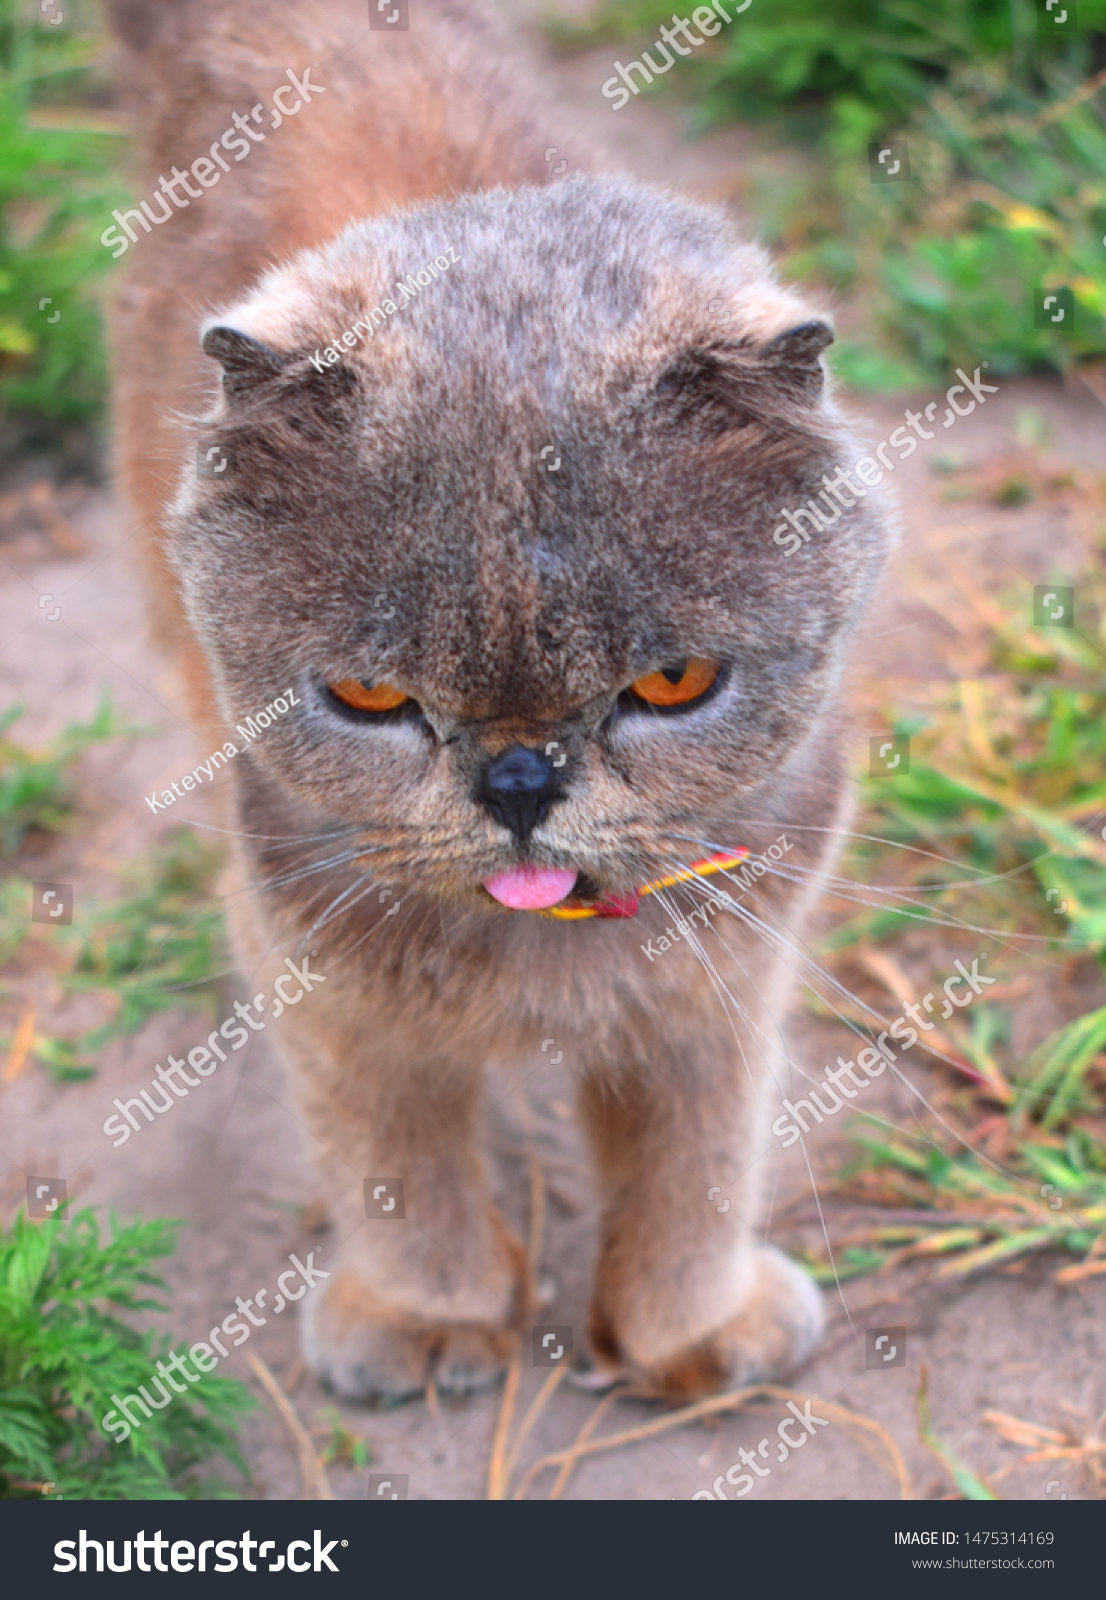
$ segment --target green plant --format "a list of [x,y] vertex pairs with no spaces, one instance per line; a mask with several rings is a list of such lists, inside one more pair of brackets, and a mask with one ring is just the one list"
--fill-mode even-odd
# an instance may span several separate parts
[[134,1033],[153,1015],[180,1003],[183,998],[213,1005],[215,980],[224,959],[222,911],[210,906],[210,885],[221,856],[187,829],[179,829],[153,857],[136,868],[142,887],[136,896],[93,911],[85,928],[77,928],[83,946],[65,982],[71,990],[104,992],[116,998],[119,1007],[110,1022],[82,1037],[81,1050],[98,1051],[111,1039]]
[[[78,945],[75,960],[61,982],[72,991],[98,991],[110,997],[114,1012],[107,1022],[75,1039],[34,1033],[31,1050],[57,1080],[78,1080],[92,1075],[96,1068],[83,1059],[115,1038],[131,1035],[152,1015],[190,998],[211,1004],[223,952],[221,912],[210,907],[210,885],[221,856],[184,828],[130,872],[138,893],[108,906],[80,908],[74,926],[52,930],[49,936],[59,947]],[[106,698],[90,722],[69,724],[45,749],[34,751],[5,736],[24,711],[18,704],[0,715],[0,837],[8,854],[14,852],[32,829],[59,831],[65,826],[73,801],[70,772],[80,755],[92,745],[141,731],[120,723]],[[11,877],[0,885],[0,961],[13,958],[28,933],[26,884]]]
[[[112,1011],[106,1022],[78,1036],[49,1035],[35,1031],[31,1017],[28,1050],[59,1081],[80,1081],[98,1070],[90,1058],[113,1040],[133,1034],[153,1015],[186,1002],[212,1010],[225,955],[222,912],[211,905],[211,881],[221,859],[220,851],[207,847],[189,829],[180,829],[150,856],[132,865],[128,873],[139,893],[107,905],[79,908],[73,926],[39,932],[61,951],[76,946],[76,955],[58,980],[68,991],[102,993]],[[13,880],[0,885],[0,960],[13,956],[28,931],[26,885]]]
[[347,1428],[335,1408],[328,1408],[325,1417],[329,1430],[327,1441],[321,1453],[321,1459],[324,1465],[340,1463],[360,1468],[367,1466],[372,1457],[370,1448],[366,1439]]
[[[1027,625],[1028,595],[1019,595],[996,615],[989,664],[947,696],[920,725],[895,729],[911,736],[911,770],[899,778],[869,780],[849,873],[859,887],[876,883],[893,890],[834,930],[829,947],[861,958],[878,947],[886,971],[887,947],[910,929],[993,929],[1013,951],[1021,940],[1106,974],[1106,623],[1106,572],[1096,563],[1077,580],[1077,627],[1042,630]],[[910,1259],[941,1259],[938,1277],[958,1277],[1052,1249],[1087,1258],[1060,1271],[1065,1283],[1106,1270],[1106,1009],[1101,1003],[1057,1028],[1032,1050],[1014,1039],[1006,1009],[981,998],[972,1006],[969,1025],[943,1022],[942,1053],[973,1085],[955,1084],[951,1115],[968,1118],[981,1098],[1000,1159],[997,1165],[951,1138],[948,1124],[926,1123],[919,1135],[868,1117],[849,1131],[861,1153],[837,1178],[840,1191],[885,1210],[835,1249],[836,1263],[811,1261],[821,1281],[852,1277]],[[984,1128],[977,1122],[967,1133],[973,1146]],[[849,1020],[864,1028],[870,1018],[856,1011]]]
[[108,699],[104,698],[91,722],[70,724],[43,750],[33,751],[6,737],[7,731],[23,714],[24,707],[16,704],[0,715],[0,839],[7,854],[15,852],[29,831],[36,828],[57,831],[63,827],[73,799],[68,770],[84,751],[95,744],[137,732],[119,723]]
[[963,919],[1047,938],[1062,934],[1069,949],[1095,958],[1106,974],[1106,850],[1099,832],[1106,812],[1106,571],[1095,563],[1078,580],[1079,626],[1042,632],[1026,625],[1027,596],[1010,596],[992,638],[990,668],[961,685],[915,727],[899,718],[895,731],[911,738],[911,770],[893,781],[868,780],[864,785],[865,832],[891,845],[859,841],[854,854],[853,875],[868,882],[896,874],[903,887],[924,891],[909,908],[866,910],[834,931],[830,947],[840,950],[863,939],[885,939],[918,924],[916,918]]
[[[1011,47],[1011,0],[932,0],[926,5],[858,0],[837,0],[831,15],[819,0],[775,0],[769,6],[758,2],[735,17],[710,48],[679,64],[696,92],[696,115],[701,123],[733,116],[763,116],[785,110],[798,114],[796,126],[812,126],[841,98],[863,102],[888,117],[901,113],[904,106],[920,103],[955,63],[997,56]],[[552,31],[566,41],[652,34],[671,19],[671,8],[655,0],[613,0],[583,27],[553,24]],[[1032,30],[1032,12],[1015,0],[1015,8]]]
[[[1098,1261],[1106,1244],[1106,1149],[1088,1134],[1074,1130],[1063,1140],[1024,1139],[1013,1152],[1009,1171],[1000,1171],[971,1151],[943,1149],[933,1136],[908,1133],[873,1117],[863,1117],[849,1132],[860,1153],[841,1173],[837,1187],[842,1194],[891,1211],[886,1222],[875,1221],[839,1243],[836,1276],[843,1280],[912,1259],[941,1260],[937,1278],[960,1278],[1046,1250],[1057,1250]],[[806,1258],[817,1280],[832,1284],[836,1272],[827,1260]]]
[[75,35],[71,6],[69,27],[55,28],[26,20],[27,9],[17,0],[0,0],[0,257],[0,408],[60,421],[87,420],[99,411],[107,383],[101,312],[90,290],[112,259],[98,240],[113,207],[122,204],[124,191],[110,171],[121,141],[88,109],[75,121],[51,102],[61,94],[78,103],[94,48]]
[[1044,1133],[1068,1124],[1078,1113],[1098,1110],[1098,1100],[1089,1087],[1088,1081],[1092,1070],[1106,1049],[1106,1010],[1105,1006],[1080,1017],[1058,1030],[1031,1053],[1020,1075],[1014,1115],[1016,1124],[1023,1128],[1031,1118],[1039,1122]]
[[113,1395],[130,1395],[149,1380],[155,1362],[172,1354],[169,1336],[135,1332],[114,1313],[167,1309],[145,1291],[165,1288],[151,1264],[175,1250],[175,1224],[161,1219],[120,1227],[112,1216],[110,1240],[102,1242],[94,1213],[86,1209],[71,1219],[58,1217],[35,1225],[20,1212],[10,1229],[0,1231],[0,1498],[40,1498],[45,1494],[84,1499],[168,1499],[233,1497],[233,1491],[224,1481],[198,1479],[196,1469],[220,1457],[244,1471],[235,1436],[235,1418],[253,1403],[239,1382],[213,1375],[151,1415],[123,1444],[113,1443],[100,1424],[115,1405]]
[[[775,163],[746,179],[746,197],[789,272],[854,294],[867,310],[867,331],[832,348],[830,358],[840,374],[856,386],[886,388],[937,381],[950,369],[988,362],[997,374],[1054,366],[1106,353],[1106,273],[1101,242],[1106,229],[1106,128],[1098,104],[1104,79],[1093,73],[1097,44],[1106,32],[1106,0],[1080,3],[1078,34],[1045,35],[1028,0],[936,0],[924,7],[909,0],[843,0],[830,17],[816,0],[776,0],[751,6],[662,80],[682,79],[693,95],[693,121],[700,126],[728,118],[772,117],[779,134],[807,151],[807,174],[782,179]],[[560,29],[568,39],[655,34],[671,13],[656,0],[615,0],[587,30]],[[868,146],[892,136],[908,141],[910,181],[870,183]],[[1036,327],[1031,307],[1034,289],[1064,286],[1075,295],[1075,324]]]
[[1000,1497],[965,1464],[953,1447],[935,1433],[931,1420],[928,1399],[928,1378],[926,1368],[923,1363],[920,1368],[920,1379],[916,1397],[916,1410],[920,1440],[948,1471],[962,1497],[967,1500],[994,1501]]
[[[847,103],[837,106],[828,148],[834,201],[811,213],[791,266],[863,292],[870,304],[878,340],[843,346],[836,365],[849,378],[880,351],[918,381],[936,379],[945,371],[988,363],[994,376],[1048,366],[1062,370],[1074,361],[1106,354],[1106,276],[1101,239],[1106,227],[1106,124],[1083,86],[1052,67],[1041,66],[1040,82],[1026,88],[1006,64],[957,66],[943,86],[898,125],[909,147],[911,183],[876,185],[867,182],[867,142],[883,136],[873,108]],[[1034,292],[1070,287],[1075,307],[1059,327],[1034,316]]]

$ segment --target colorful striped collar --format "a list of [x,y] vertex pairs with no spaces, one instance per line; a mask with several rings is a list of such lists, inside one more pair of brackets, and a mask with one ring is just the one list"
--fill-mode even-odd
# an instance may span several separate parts
[[623,918],[636,916],[640,897],[697,877],[704,877],[737,865],[749,856],[748,848],[743,847],[736,851],[717,853],[673,875],[655,880],[628,894],[613,894],[594,904],[569,898],[557,905],[537,911],[538,915],[559,920],[575,920],[592,917],[611,918]]

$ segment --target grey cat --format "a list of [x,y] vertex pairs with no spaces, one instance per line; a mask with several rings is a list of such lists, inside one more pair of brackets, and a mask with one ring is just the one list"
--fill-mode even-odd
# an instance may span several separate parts
[[[234,936],[244,971],[276,949],[310,951],[326,983],[280,1022],[279,1044],[298,1076],[303,1113],[327,1158],[342,1251],[328,1283],[305,1302],[305,1348],[312,1370],[346,1398],[465,1388],[495,1378],[536,1308],[524,1251],[490,1202],[475,1132],[484,1064],[556,1038],[573,1070],[604,1208],[588,1335],[598,1375],[674,1398],[785,1371],[813,1348],[823,1319],[810,1279],[756,1235],[774,1083],[787,1061],[779,1030],[800,937],[850,807],[839,693],[845,654],[890,541],[874,496],[852,502],[792,559],[772,539],[782,511],[820,494],[825,476],[860,453],[829,394],[820,355],[833,335],[717,211],[626,182],[579,175],[548,183],[541,138],[487,111],[512,99],[481,50],[466,81],[450,70],[483,35],[456,10],[423,12],[423,35],[344,38],[329,3],[284,10],[252,0],[230,22],[201,5],[162,17],[142,41],[147,81],[161,84],[157,160],[189,131],[198,150],[236,94],[211,80],[227,60],[279,81],[278,63],[318,58],[325,94],[243,183],[204,193],[204,214],[138,240],[120,339],[142,357],[121,379],[124,464],[162,578],[161,625],[181,642],[197,710],[225,732],[292,687],[299,702],[234,760],[236,818]],[[373,1173],[404,1178],[405,1225],[366,1223],[360,1181]],[[787,850],[738,902],[733,866],[787,834]],[[229,463],[220,476],[167,470],[203,444]],[[190,305],[200,283],[223,305],[199,327]],[[210,387],[198,341],[223,372],[213,411],[200,404]],[[198,415],[183,432],[166,421],[172,406]],[[732,1201],[724,1213],[705,1199],[716,1183]],[[241,43],[244,9],[263,53]],[[360,128],[379,140],[359,168]]]

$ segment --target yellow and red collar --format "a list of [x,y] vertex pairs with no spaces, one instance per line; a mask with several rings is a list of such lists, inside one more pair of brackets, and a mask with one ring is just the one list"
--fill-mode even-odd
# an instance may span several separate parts
[[568,898],[556,906],[545,908],[536,913],[541,916],[561,920],[575,920],[592,917],[611,918],[622,918],[636,916],[639,897],[697,877],[704,877],[737,865],[749,856],[748,848],[742,847],[736,851],[717,853],[675,874],[651,882],[628,894],[608,896],[606,900],[592,904]]

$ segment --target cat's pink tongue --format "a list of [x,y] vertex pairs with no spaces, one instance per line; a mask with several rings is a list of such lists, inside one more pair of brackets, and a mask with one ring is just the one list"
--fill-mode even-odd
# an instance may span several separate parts
[[573,870],[548,868],[529,863],[525,863],[485,880],[484,887],[499,902],[511,909],[538,910],[553,906],[565,898],[575,885],[577,874]]

